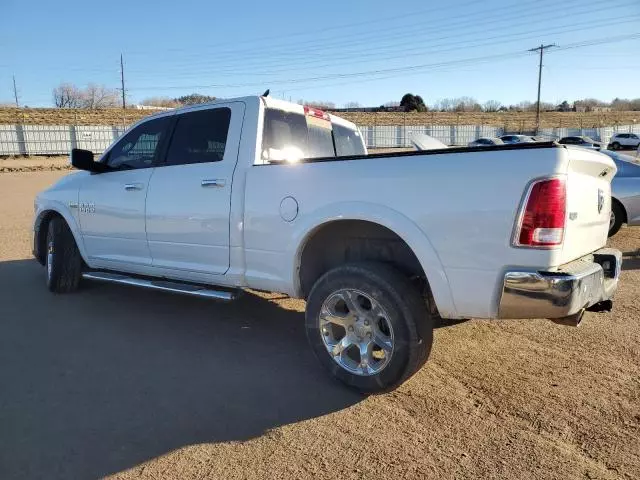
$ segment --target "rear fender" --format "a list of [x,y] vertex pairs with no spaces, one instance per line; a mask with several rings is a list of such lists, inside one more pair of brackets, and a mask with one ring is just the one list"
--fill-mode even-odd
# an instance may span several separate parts
[[406,242],[418,259],[427,277],[436,305],[441,316],[445,318],[457,318],[457,312],[450,289],[446,273],[439,258],[428,237],[416,224],[407,217],[395,210],[383,205],[364,202],[347,202],[327,205],[302,217],[298,223],[286,251],[294,253],[294,263],[291,270],[291,282],[296,296],[301,297],[302,291],[299,272],[302,253],[307,242],[318,229],[330,222],[344,220],[360,220],[375,223],[387,228],[395,233]]

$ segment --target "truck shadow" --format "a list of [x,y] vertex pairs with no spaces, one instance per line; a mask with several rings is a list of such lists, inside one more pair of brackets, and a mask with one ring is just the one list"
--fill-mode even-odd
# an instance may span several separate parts
[[52,295],[45,289],[43,268],[31,260],[0,262],[0,478],[95,478],[118,472],[187,445],[251,439],[272,428],[328,414],[353,405],[364,399],[330,379],[317,363],[306,343],[302,312],[287,309],[257,295],[248,294],[234,304],[224,305],[202,300],[111,285],[93,285],[76,295]]
[[640,250],[635,250],[637,251],[623,252],[623,257],[622,270],[636,270],[640,269]]

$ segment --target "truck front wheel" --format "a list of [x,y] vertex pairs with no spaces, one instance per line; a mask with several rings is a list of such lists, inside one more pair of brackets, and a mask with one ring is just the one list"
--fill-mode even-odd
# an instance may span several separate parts
[[372,262],[361,262],[341,266],[326,273],[316,282],[309,296],[306,311],[306,331],[309,342],[317,358],[332,375],[354,389],[364,393],[376,393],[394,389],[415,373],[425,362],[429,355],[433,339],[433,320],[421,295],[406,277],[389,265]]
[[66,222],[61,217],[54,217],[49,221],[46,242],[46,271],[47,287],[51,292],[60,293],[67,293],[77,290],[80,282],[82,271],[83,261],[74,239],[73,235]]

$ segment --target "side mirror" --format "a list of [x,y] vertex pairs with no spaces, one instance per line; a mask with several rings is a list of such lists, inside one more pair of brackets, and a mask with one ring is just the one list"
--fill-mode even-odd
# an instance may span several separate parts
[[78,169],[96,173],[102,173],[111,170],[107,165],[94,161],[94,156],[91,151],[80,149],[72,149],[70,157],[72,166]]

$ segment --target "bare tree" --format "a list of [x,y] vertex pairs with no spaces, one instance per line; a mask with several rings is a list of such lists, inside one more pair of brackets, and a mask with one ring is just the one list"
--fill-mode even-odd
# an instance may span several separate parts
[[467,96],[463,96],[453,100],[454,104],[453,110],[456,112],[466,112],[481,111],[482,109],[481,105],[477,101],[476,99]]
[[300,100],[299,103],[312,107],[319,108],[319,109],[328,110],[335,109],[336,107],[335,103],[334,102],[326,101],[308,101]]
[[434,103],[433,108],[435,110],[443,112],[449,112],[454,110],[455,104],[455,99],[443,98],[445,99],[441,99]]
[[84,89],[79,88],[75,85],[70,83],[63,83],[53,89],[53,98],[55,106],[59,108],[86,108],[93,109],[115,107],[118,105],[118,92],[114,89],[110,89],[104,86],[91,83]]
[[495,112],[499,111],[501,106],[502,106],[500,102],[496,100],[488,100],[490,101],[485,102],[483,106],[483,111],[488,112]]
[[611,106],[613,110],[622,111],[636,111],[640,110],[640,98],[632,99],[624,99],[616,98],[612,101]]
[[523,101],[521,102],[520,102],[514,106],[514,109],[521,112],[531,111],[535,111],[537,106],[533,103],[529,101]]
[[352,109],[357,108],[361,108],[362,106],[360,103],[352,101],[353,102],[349,102],[345,103],[344,108]]
[[114,89],[109,89],[102,85],[90,83],[81,93],[82,100],[81,101],[81,106],[85,108],[94,109],[114,107],[118,106],[118,92]]
[[75,85],[68,83],[63,83],[53,89],[53,98],[55,106],[59,108],[79,108],[82,103],[82,93]]

